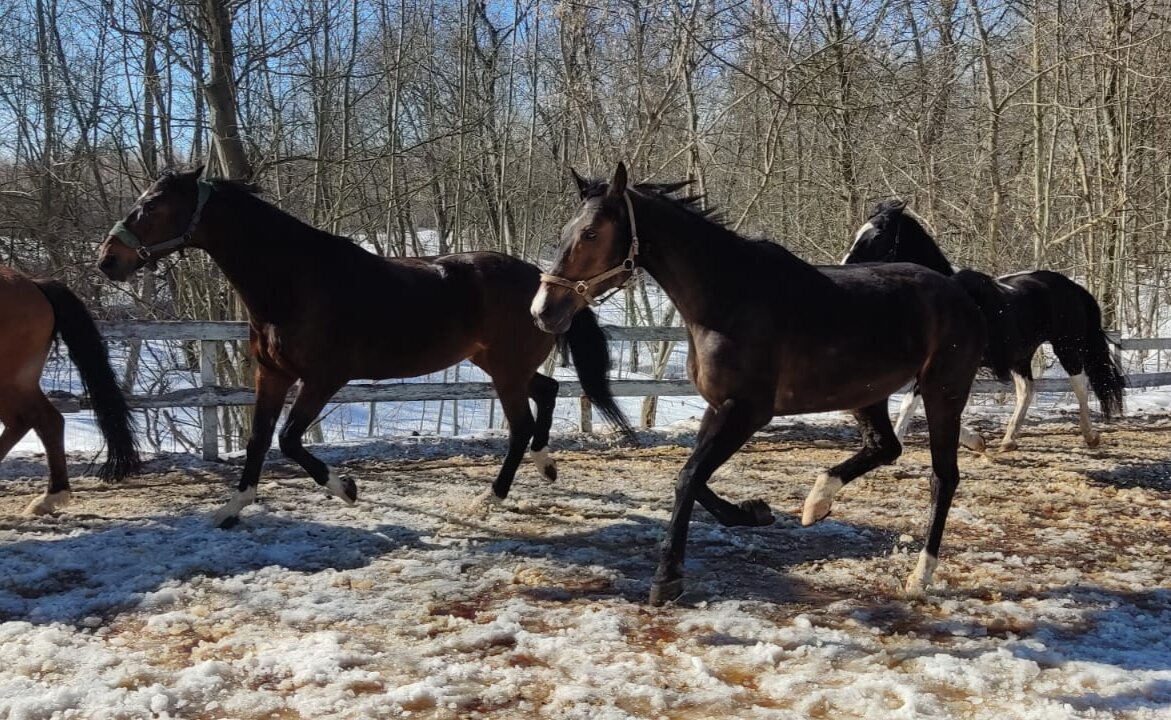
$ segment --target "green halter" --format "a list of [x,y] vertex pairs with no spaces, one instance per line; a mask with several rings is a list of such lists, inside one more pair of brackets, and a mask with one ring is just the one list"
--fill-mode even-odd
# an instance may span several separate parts
[[197,180],[198,196],[194,212],[186,230],[180,235],[169,240],[152,245],[146,245],[121,221],[116,222],[108,234],[117,238],[128,247],[133,250],[145,261],[153,261],[168,253],[181,248],[190,243],[193,234],[200,220],[203,209],[213,189],[212,184],[201,178]]

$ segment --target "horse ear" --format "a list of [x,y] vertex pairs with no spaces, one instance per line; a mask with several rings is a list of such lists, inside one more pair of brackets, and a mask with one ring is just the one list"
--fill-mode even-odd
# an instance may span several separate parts
[[619,161],[613,177],[609,185],[608,192],[611,195],[621,195],[626,192],[628,179],[627,172],[624,162]]
[[205,164],[201,163],[192,170],[189,174],[196,178],[202,177],[204,173],[205,168]]
[[584,199],[586,192],[590,185],[589,181],[586,180],[576,173],[575,168],[571,167],[569,169],[572,177],[577,186],[580,197]]

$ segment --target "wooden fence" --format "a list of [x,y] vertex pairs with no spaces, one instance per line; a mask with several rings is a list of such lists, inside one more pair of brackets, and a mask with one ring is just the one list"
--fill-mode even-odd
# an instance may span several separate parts
[[[255,397],[251,389],[222,387],[216,384],[215,360],[220,342],[248,340],[248,325],[243,322],[165,322],[122,321],[98,323],[107,340],[198,341],[200,353],[199,386],[151,395],[133,395],[128,400],[132,408],[197,407],[201,409],[202,449],[205,460],[218,457],[218,406],[251,405]],[[496,395],[489,382],[410,382],[389,384],[349,384],[335,395],[333,403],[492,399]],[[611,385],[614,395],[621,397],[672,396],[694,396],[697,392],[688,380],[668,379],[664,380],[614,380]],[[611,327],[605,328],[611,341],[686,341],[686,333],[682,327]],[[1118,351],[1171,350],[1171,338],[1138,338],[1118,339]],[[1131,388],[1140,388],[1171,385],[1171,372],[1130,375],[1126,377]],[[1034,388],[1040,392],[1064,391],[1070,387],[1064,378],[1039,378]],[[62,411],[74,411],[87,406],[85,399],[58,395],[53,400]],[[992,380],[978,380],[973,387],[973,393],[999,392],[1012,386]],[[560,381],[560,397],[578,397],[582,394],[579,382]]]

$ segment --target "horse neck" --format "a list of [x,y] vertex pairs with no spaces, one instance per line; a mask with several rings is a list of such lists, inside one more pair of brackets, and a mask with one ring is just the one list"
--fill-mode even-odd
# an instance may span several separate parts
[[219,202],[209,204],[192,244],[206,251],[241,297],[253,318],[266,322],[275,322],[293,310],[298,293],[293,289],[297,282],[295,270],[300,243],[294,241],[294,232],[302,229],[294,227],[301,224],[290,216],[270,208],[265,208],[268,212],[250,212],[245,205],[250,202],[261,203],[257,198],[223,197]]
[[[635,215],[641,230],[639,262],[663,289],[686,322],[706,322],[718,316],[726,317],[729,306],[741,294],[725,292],[729,283],[735,285],[758,275],[759,269],[745,267],[743,248],[746,241],[730,230],[662,200],[647,199],[634,194]],[[778,275],[788,279],[817,273],[816,269],[781,249],[780,257],[784,257],[790,266],[777,268]]]
[[954,268],[937,245],[923,232],[922,237],[915,236],[902,242],[896,257],[896,261],[920,264],[944,275],[950,276],[954,274]]

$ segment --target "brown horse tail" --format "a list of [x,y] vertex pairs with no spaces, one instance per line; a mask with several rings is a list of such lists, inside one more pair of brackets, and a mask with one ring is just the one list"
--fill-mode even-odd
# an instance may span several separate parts
[[1108,337],[1102,327],[1101,309],[1093,295],[1083,287],[1070,281],[1080,295],[1086,311],[1086,340],[1085,371],[1095,394],[1098,399],[1103,416],[1108,419],[1123,415],[1123,398],[1126,379],[1110,350]]
[[141,465],[132,415],[110,365],[105,343],[87,309],[80,299],[65,284],[52,280],[35,280],[36,284],[52,305],[55,316],[55,332],[65,343],[71,360],[77,368],[95,414],[99,428],[107,444],[107,460],[98,470],[98,476],[105,480],[118,480],[138,470]]
[[621,430],[632,443],[637,444],[637,438],[631,425],[617,404],[610,387],[607,375],[612,366],[608,341],[592,310],[584,308],[575,315],[565,336],[572,360],[584,393],[609,422]]

